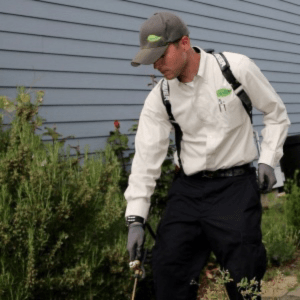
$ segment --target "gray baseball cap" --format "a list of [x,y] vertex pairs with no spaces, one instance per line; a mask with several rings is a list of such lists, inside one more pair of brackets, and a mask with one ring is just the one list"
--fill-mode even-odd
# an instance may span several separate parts
[[168,43],[177,41],[184,36],[189,36],[189,31],[185,23],[177,16],[171,13],[167,12],[158,12],[145,21],[142,25],[140,31],[140,50],[134,58],[131,63],[132,66],[136,67],[140,65],[140,64],[147,65],[155,63],[164,53],[168,47]]

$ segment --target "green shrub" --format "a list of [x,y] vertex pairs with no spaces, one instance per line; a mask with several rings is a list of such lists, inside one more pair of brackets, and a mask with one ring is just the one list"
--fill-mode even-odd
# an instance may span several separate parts
[[287,191],[287,195],[284,207],[286,216],[287,224],[290,226],[294,227],[294,229],[300,233],[300,186],[298,181],[299,175],[299,170],[296,170],[294,176],[294,180],[288,179],[285,185],[285,190]]
[[268,261],[268,265],[272,267],[272,263],[277,263],[281,264],[292,259],[296,251],[299,246],[299,235],[295,227],[291,225],[286,217],[286,209],[287,197],[281,197],[270,202],[269,210],[263,212],[262,219],[262,225],[263,241],[267,251]]
[[5,300],[30,299],[109,299],[116,300],[129,299],[131,284],[129,278],[128,263],[126,253],[126,229],[124,225],[124,213],[126,203],[120,190],[121,167],[116,156],[109,145],[93,157],[88,157],[88,148],[85,149],[85,157],[83,167],[79,163],[79,157],[71,158],[69,146],[66,155],[63,149],[64,142],[58,141],[56,136],[52,143],[44,144],[35,131],[42,123],[42,119],[37,116],[38,108],[42,101],[43,93],[38,91],[35,105],[30,102],[30,95],[22,87],[15,102],[4,97],[0,97],[0,107],[7,111],[15,111],[15,116],[10,129],[5,132],[1,129],[0,135],[6,146],[1,148],[0,156],[0,297]]

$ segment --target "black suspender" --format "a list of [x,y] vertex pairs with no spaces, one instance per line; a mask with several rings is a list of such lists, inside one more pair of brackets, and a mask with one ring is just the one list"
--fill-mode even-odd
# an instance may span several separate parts
[[[252,115],[252,105],[251,101],[249,97],[240,84],[236,79],[231,71],[230,66],[226,58],[223,53],[219,53],[213,54],[214,49],[205,50],[205,51],[214,55],[219,65],[223,75],[227,81],[232,87],[235,92],[242,102],[243,105],[250,118],[252,124],[253,124]],[[161,94],[163,103],[166,107],[170,122],[171,122],[175,130],[175,142],[177,150],[178,159],[180,167],[183,172],[184,173],[180,157],[181,147],[181,142],[183,133],[179,125],[176,121],[172,113],[170,100],[169,95],[169,86],[167,80],[163,79],[161,85]]]
[[179,125],[175,120],[171,110],[171,105],[169,99],[169,87],[168,83],[164,78],[161,84],[161,94],[163,102],[166,107],[167,112],[169,116],[169,119],[173,126],[175,130],[175,141],[178,157],[179,164],[182,171],[183,171],[183,168],[182,163],[180,158],[181,146],[182,135],[183,135],[182,131]]
[[[235,92],[242,102],[243,105],[250,118],[251,122],[251,124],[253,124],[252,115],[252,104],[250,99],[248,95],[241,86],[241,84],[237,81],[232,72],[230,68],[230,66],[227,59],[226,58],[223,53],[217,53],[212,55],[216,56],[215,57],[225,78],[227,81],[232,87]],[[238,93],[237,91],[240,87],[240,91]]]

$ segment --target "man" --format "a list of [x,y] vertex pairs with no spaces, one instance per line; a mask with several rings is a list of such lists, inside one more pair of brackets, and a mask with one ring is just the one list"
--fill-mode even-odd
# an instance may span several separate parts
[[[256,172],[252,165],[257,156],[250,119],[240,100],[224,77],[214,56],[197,47],[191,47],[188,28],[179,17],[167,12],[153,14],[142,26],[140,32],[141,49],[132,62],[133,66],[153,64],[154,68],[159,70],[168,81],[173,115],[183,132],[180,157],[175,156],[175,161],[178,167],[181,159],[182,168],[180,175],[172,184],[165,213],[157,229],[157,238],[153,253],[152,263],[157,300],[196,300],[197,286],[190,284],[193,279],[199,280],[199,275],[213,251],[222,269],[228,270],[233,281],[225,285],[231,300],[243,298],[237,287],[242,278],[247,277],[249,281],[255,277],[259,284],[265,274],[267,263],[265,247],[262,243],[261,224],[262,209],[259,188],[268,193],[276,182],[274,168],[282,156],[282,149],[290,123],[284,104],[254,62],[244,55],[226,52],[224,53],[236,78],[249,96],[254,107],[263,112],[265,128],[262,132],[261,154],[258,163],[259,187],[256,180]],[[129,185],[125,193],[127,204],[126,217],[129,230],[127,247],[131,262],[139,257],[144,238],[144,224],[148,216],[151,196],[155,187],[155,181],[161,174],[160,167],[166,156],[169,143],[169,136],[172,126],[162,99],[160,81],[148,95],[141,113],[135,143],[136,150],[129,179]]]

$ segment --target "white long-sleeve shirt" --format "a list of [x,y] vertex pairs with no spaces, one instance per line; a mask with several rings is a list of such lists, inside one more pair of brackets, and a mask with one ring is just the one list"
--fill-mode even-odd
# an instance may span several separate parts
[[[173,116],[180,126],[183,133],[180,156],[185,174],[191,175],[204,170],[214,171],[220,169],[225,169],[249,163],[258,158],[257,149],[253,139],[253,131],[250,119],[241,101],[223,75],[214,56],[195,46],[195,52],[201,50],[200,64],[198,72],[191,83],[181,83],[178,79],[168,80],[170,92],[170,99]],[[135,153],[128,187],[124,194],[127,201],[127,207],[125,216],[136,215],[147,219],[150,205],[150,198],[154,191],[156,180],[161,176],[161,166],[166,156],[169,144],[169,137],[172,127],[165,107],[162,101],[160,89],[161,80],[151,91],[145,101],[144,106],[141,112],[135,140]],[[264,121],[265,127],[262,131],[263,140],[261,144],[261,152],[258,163],[263,163],[275,168],[283,154],[283,145],[286,138],[290,122],[283,102],[266,78],[252,60],[243,55],[229,52],[224,52],[234,76],[242,85],[251,100],[253,107],[264,113]],[[217,93],[220,89],[226,89],[228,95]],[[173,157],[178,166],[177,153]]]

